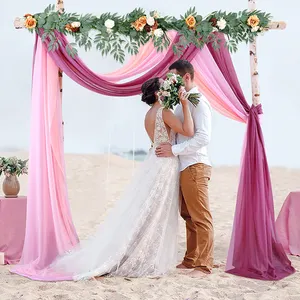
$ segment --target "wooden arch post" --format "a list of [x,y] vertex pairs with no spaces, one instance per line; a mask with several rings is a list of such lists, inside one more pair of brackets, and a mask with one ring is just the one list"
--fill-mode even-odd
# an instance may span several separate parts
[[[60,96],[62,102],[63,83],[63,73],[61,69],[59,69],[58,73],[60,89]],[[64,1],[62,0],[57,0],[56,4],[56,8],[59,13],[63,13],[64,11]],[[64,127],[64,121],[62,121],[62,127]],[[64,137],[64,131],[63,133],[63,139]]]
[[[260,104],[260,99],[259,78],[258,68],[257,47],[257,38],[255,37],[253,42],[250,45],[249,54],[250,52],[250,67],[251,75],[252,97],[252,102],[254,106],[256,106]],[[273,22],[269,23],[268,28],[269,29],[280,29],[282,30],[286,28],[286,23],[281,21],[279,22]],[[249,11],[255,11],[256,9],[256,0],[248,0],[248,7]]]

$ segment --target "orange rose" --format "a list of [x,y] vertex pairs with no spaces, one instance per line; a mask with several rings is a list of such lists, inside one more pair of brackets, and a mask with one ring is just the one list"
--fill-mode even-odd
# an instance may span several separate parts
[[65,27],[65,28],[67,31],[72,32],[72,28],[73,29],[71,25],[69,24],[68,23]]
[[140,23],[144,25],[144,27],[147,23],[147,17],[145,16],[143,16],[139,18],[138,21]]
[[187,25],[190,29],[193,29],[194,28],[196,24],[196,20],[194,16],[191,15],[187,17],[185,21]]
[[248,26],[253,27],[251,28],[258,26],[260,22],[259,17],[258,19],[257,15],[253,15],[249,17],[247,21]]
[[144,27],[147,25],[147,17],[145,16],[140,17],[138,20],[137,20],[131,24],[133,28],[134,27],[137,31],[143,31]]
[[36,27],[37,23],[36,19],[33,19],[35,18],[29,16],[29,18],[28,16],[25,22],[25,27],[29,29],[32,29]]
[[25,14],[24,16],[25,18],[30,17],[34,17],[30,14]]
[[139,21],[138,19],[137,22],[136,20],[133,24],[132,22],[132,26],[137,30],[135,31],[143,31],[144,28],[146,24],[144,24],[140,22]]
[[79,27],[75,27],[71,25],[73,24],[67,24],[65,27],[66,30],[70,32],[78,32],[80,28]]

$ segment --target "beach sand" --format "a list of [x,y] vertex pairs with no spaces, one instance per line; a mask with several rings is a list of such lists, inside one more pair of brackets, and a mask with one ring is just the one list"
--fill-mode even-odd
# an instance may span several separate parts
[[[213,274],[202,279],[194,279],[176,271],[166,277],[158,279],[141,278],[137,279],[113,278],[105,278],[98,281],[49,283],[32,281],[9,273],[9,266],[0,266],[0,300],[77,300],[138,300],[157,299],[162,300],[227,299],[264,300],[287,299],[300,300],[300,274],[298,273],[278,282],[261,281],[234,276],[224,273],[224,267],[214,270]],[[102,155],[80,155],[66,154],[67,181],[73,219],[80,238],[84,238],[93,233],[97,224],[103,220],[109,209],[121,195],[124,188],[132,177],[133,162],[116,156],[110,156],[110,167],[107,173],[108,156]],[[215,231],[215,260],[219,263],[225,263],[230,240],[238,183],[239,169],[234,167],[214,167],[210,188],[211,208],[214,219]],[[289,191],[300,190],[300,170],[290,170],[282,168],[272,168],[271,173],[272,177],[276,217]],[[180,220],[179,247],[178,259],[182,259],[185,249],[185,230],[184,223]],[[21,195],[27,195],[27,176],[20,179],[21,185]],[[300,270],[300,258],[290,257],[295,268]],[[23,158],[29,157],[25,152],[8,153]],[[0,155],[9,155],[6,152]],[[134,165],[138,167],[139,162]]]

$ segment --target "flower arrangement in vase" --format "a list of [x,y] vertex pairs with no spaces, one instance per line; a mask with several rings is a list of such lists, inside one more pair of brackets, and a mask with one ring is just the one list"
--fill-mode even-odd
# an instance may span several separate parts
[[18,176],[25,174],[28,174],[28,169],[27,164],[28,160],[23,160],[19,159],[16,157],[4,158],[6,157],[0,157],[0,175],[4,174],[5,175],[5,179],[4,179],[2,188],[6,198],[17,198],[20,190],[20,185],[18,180]]

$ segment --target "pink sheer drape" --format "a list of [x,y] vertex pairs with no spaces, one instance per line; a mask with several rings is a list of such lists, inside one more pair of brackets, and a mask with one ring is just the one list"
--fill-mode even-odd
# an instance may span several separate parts
[[300,257],[300,228],[299,224],[300,214],[300,191],[296,191],[290,193],[286,199],[281,209],[276,221],[276,228],[279,239],[283,246],[286,253]]
[[13,268],[13,272],[26,276],[35,273],[35,269],[40,269],[50,264],[57,255],[67,251],[78,243],[77,235],[73,225],[69,205],[66,181],[64,159],[62,127],[62,114],[61,99],[58,78],[58,68],[50,57],[40,39],[38,39],[35,46],[33,70],[32,102],[31,119],[29,170],[29,184],[27,202],[27,210],[26,229],[24,247],[20,264]]
[[[160,53],[158,53],[154,47],[149,47],[149,44],[143,46],[139,49],[139,53],[136,55],[131,57],[127,64],[122,67],[116,71],[108,74],[102,75],[102,77],[109,81],[116,82],[141,74],[146,71],[150,69],[161,62],[167,52],[167,49]],[[177,33],[173,31],[168,32],[168,37],[172,43]]]
[[[29,266],[31,271],[23,271],[22,266],[16,267],[15,272],[37,279],[34,269],[42,268],[57,254],[62,254],[65,249],[76,243],[77,239],[69,215],[69,209],[66,201],[58,201],[54,199],[66,199],[64,169],[59,167],[62,161],[62,143],[60,127],[61,117],[61,107],[57,101],[58,93],[57,74],[54,70],[50,56],[58,67],[71,78],[81,85],[93,91],[104,95],[121,96],[139,95],[142,83],[149,78],[156,76],[162,77],[167,73],[169,65],[178,58],[173,55],[172,46],[163,53],[156,53],[152,44],[145,45],[139,54],[120,70],[106,75],[95,74],[77,57],[73,60],[67,53],[64,47],[55,52],[51,52],[47,56],[47,64],[40,63],[42,56],[45,61],[45,52],[38,37],[34,69],[42,78],[42,85],[47,87],[41,95],[39,86],[40,78],[33,77],[33,97],[35,106],[35,98],[40,97],[39,111],[33,108],[33,127],[40,123],[39,131],[32,130],[33,137],[32,144],[38,143],[40,146],[32,146],[33,153],[31,157],[33,169],[39,162],[45,167],[45,162],[49,163],[50,177],[43,180],[44,173],[30,177],[31,200],[28,205],[28,210],[35,217],[35,221],[28,221],[24,252],[24,261]],[[193,46],[188,47],[180,58],[192,61],[196,70],[195,80],[201,91],[208,99],[216,110],[230,118],[247,124],[247,132],[238,193],[234,224],[226,270],[233,274],[260,279],[277,280],[295,272],[276,237],[272,191],[263,138],[258,116],[262,113],[261,106],[249,108],[238,81],[228,50],[222,46],[217,52],[207,45],[200,51]],[[38,245],[46,239],[39,235],[32,236],[39,222],[44,223],[40,218],[43,212],[47,215],[47,229],[52,234],[47,241],[55,240],[54,247],[48,250],[40,246],[40,252],[33,249],[33,254],[29,255],[32,245]],[[51,120],[56,121],[51,134],[45,136],[43,127],[48,128]],[[52,160],[51,141],[59,154],[56,160]],[[43,188],[38,189],[33,186],[40,181],[42,186],[54,193],[44,194]],[[60,219],[59,227],[52,222],[60,215],[66,215],[65,219]],[[60,247],[55,245],[64,234],[67,240]],[[67,40],[62,34],[56,33],[63,45],[67,45]],[[170,37],[175,44],[178,40],[178,36],[171,32]],[[118,83],[133,76],[138,78],[122,83]],[[56,171],[62,177],[62,181],[56,181]],[[49,120],[50,111],[57,118]],[[62,234],[56,233],[58,228],[62,228]],[[63,206],[52,205],[59,203]]]

